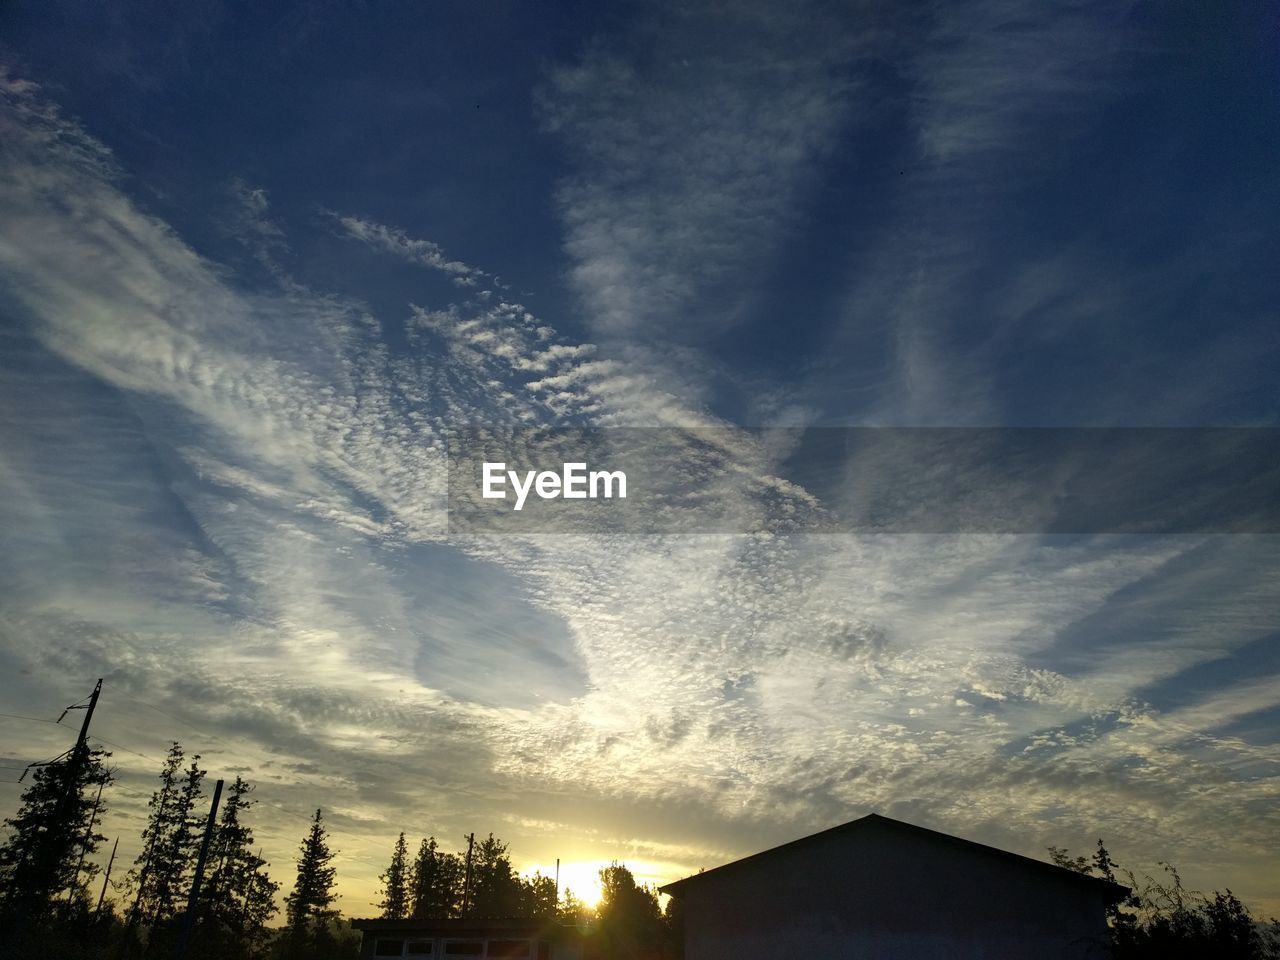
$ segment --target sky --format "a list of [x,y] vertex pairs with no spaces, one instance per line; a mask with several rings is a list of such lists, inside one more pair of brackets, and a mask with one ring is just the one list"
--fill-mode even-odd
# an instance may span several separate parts
[[[62,752],[75,728],[46,722],[105,678],[92,732],[118,768],[103,829],[131,862],[161,757],[176,738],[216,776],[257,783],[254,828],[286,890],[298,842],[317,806],[331,828],[343,912],[367,916],[398,832],[460,848],[471,831],[507,839],[518,869],[553,871],[587,896],[597,866],[622,860],[645,882],[665,882],[875,811],[1040,858],[1050,844],[1086,853],[1098,839],[1140,875],[1172,860],[1193,888],[1230,888],[1262,915],[1280,913],[1280,542],[1258,532],[834,532],[819,520],[840,484],[812,490],[763,428],[1053,427],[1272,428],[1279,410],[1280,12],[1267,4],[722,2],[171,4],[12,0],[0,15],[0,711],[0,775]],[[451,430],[660,427],[668,438],[652,468],[742,523],[741,530],[674,532],[695,503],[661,529],[589,523],[570,532],[478,532],[450,527],[447,445]],[[835,451],[826,461],[847,486],[867,478]],[[14,811],[22,786],[4,782],[0,807]],[[739,478],[704,490],[701,467]]]

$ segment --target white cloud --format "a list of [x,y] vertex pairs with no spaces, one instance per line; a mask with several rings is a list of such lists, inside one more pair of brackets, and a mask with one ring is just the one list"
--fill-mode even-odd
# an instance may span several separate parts
[[[1138,700],[1176,645],[1184,668],[1254,643],[1275,603],[1264,586],[1217,601],[1215,623],[1155,637],[1149,647],[1120,636],[1088,664],[1042,663],[1071,625],[1123,610],[1122,596],[1194,551],[1195,544],[1130,540],[1060,543],[997,537],[680,536],[444,539],[442,432],[454,422],[521,423],[573,418],[599,425],[724,426],[643,365],[600,345],[569,343],[522,305],[495,298],[409,311],[406,352],[392,350],[363,306],[286,283],[277,295],[247,294],[121,191],[108,153],[19,84],[7,87],[0,265],[40,344],[84,382],[129,401],[101,425],[113,432],[98,450],[56,410],[39,428],[57,428],[68,473],[32,483],[31,461],[3,460],[9,511],[25,513],[46,577],[3,621],[4,655],[35,675],[109,676],[109,696],[135,697],[194,724],[213,761],[251,766],[266,801],[299,814],[322,792],[345,834],[344,884],[370,891],[384,852],[375,845],[411,819],[444,835],[516,812],[540,822],[539,804],[574,803],[589,823],[629,813],[647,828],[612,832],[673,869],[752,849],[761,820],[793,835],[875,808],[1009,843],[1068,842],[1123,810],[1139,827],[1116,826],[1126,846],[1144,856],[1187,828],[1244,862],[1273,819],[1252,813],[1246,830],[1217,816],[1225,803],[1241,814],[1274,791],[1275,777],[1243,776],[1238,758],[1260,763],[1266,751],[1213,733],[1237,702],[1258,710],[1275,701],[1274,683],[1225,679],[1218,692],[1161,713]],[[678,272],[656,239],[679,222],[676,168],[656,219],[628,206],[643,229],[596,249],[585,225],[579,265],[617,261],[636,292],[656,285],[657,307],[624,298],[599,329],[611,336],[696,293],[663,279]],[[477,664],[474,638],[458,626],[486,605],[440,571],[452,564],[516,594],[516,609],[486,641],[492,701],[462,686]],[[767,487],[807,505],[806,495],[771,476],[776,452],[728,429],[721,449],[704,453],[750,467],[731,507],[750,513]],[[108,702],[103,735],[156,755],[176,732]],[[146,530],[137,508],[158,490],[184,515],[136,543],[118,534]],[[725,212],[733,193],[692,215],[702,240],[733,235],[742,212]],[[264,811],[264,838],[278,864],[291,856],[300,824]],[[808,144],[839,110],[821,95],[807,120],[805,102],[764,106],[803,114],[795,135]],[[699,845],[660,819],[665,804],[692,811],[720,835]],[[135,827],[153,762],[123,754],[129,813]],[[797,177],[809,148],[780,147],[759,176]],[[84,510],[75,478],[115,464],[124,479],[103,486]],[[164,461],[149,476],[120,455],[126,435]],[[452,265],[436,247],[388,232],[389,247]],[[602,212],[590,185],[567,188],[566,210]],[[536,673],[538,656],[568,663],[559,685]],[[606,112],[591,105],[575,128],[596,137]],[[578,278],[585,296],[603,296],[608,287],[591,268]],[[539,615],[563,629],[563,643],[528,632]],[[691,168],[695,188],[729,161],[715,157]],[[79,583],[57,582],[76,553],[87,571]],[[640,112],[637,129],[666,131],[661,117]],[[746,123],[748,106],[730,103],[725,124]],[[591,98],[570,74],[558,94]],[[6,440],[29,429],[21,417],[5,422]],[[1276,567],[1266,550],[1252,554],[1260,574]],[[1185,590],[1223,595],[1220,583]]]
[[[448,274],[456,285],[464,287],[475,287],[488,276],[480,269],[456,260],[449,259],[439,245],[431,241],[411,237],[402,230],[358,217],[331,213],[346,233],[373,248],[393,255],[409,262]],[[496,278],[488,278],[498,286]]]
[[571,282],[593,335],[662,383],[667,392],[695,401],[706,387],[699,380],[711,360],[700,351],[706,339],[734,327],[752,292],[750,276],[778,251],[806,194],[806,181],[850,113],[852,75],[840,68],[867,45],[828,13],[752,2],[731,5],[696,3],[673,12],[681,28],[658,32],[645,27],[592,44],[577,63],[553,69],[540,100],[544,123],[567,145],[576,167],[562,182],[558,196]]

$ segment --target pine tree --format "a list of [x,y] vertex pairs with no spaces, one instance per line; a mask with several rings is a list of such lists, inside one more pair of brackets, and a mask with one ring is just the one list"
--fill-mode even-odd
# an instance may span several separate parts
[[408,914],[409,900],[407,850],[405,835],[401,832],[394,848],[390,864],[385,872],[380,876],[383,886],[383,898],[378,905],[382,912],[381,916],[386,919],[404,919]]
[[327,836],[322,823],[322,811],[317,809],[308,835],[301,843],[295,885],[286,901],[287,909],[286,956],[294,957],[309,956],[326,944],[328,922],[339,914],[332,907],[335,897],[332,891],[336,870],[331,864],[334,854],[328,847]]
[[103,807],[94,805],[99,788],[113,781],[113,774],[103,763],[111,754],[79,745],[63,761],[36,768],[29,787],[23,792],[17,814],[4,822],[11,832],[0,849],[0,915],[8,928],[10,921],[19,921],[28,930],[55,916],[78,908],[82,913],[89,898],[88,887],[99,867],[88,859],[106,837],[96,832],[95,813],[100,816]]
[[200,927],[193,943],[193,956],[220,957],[227,956],[250,957],[260,952],[268,933],[266,924],[277,911],[274,898],[279,886],[266,873],[267,864],[254,850],[253,832],[243,818],[254,802],[249,797],[252,787],[238,775],[229,789],[210,845],[206,875],[199,906]]

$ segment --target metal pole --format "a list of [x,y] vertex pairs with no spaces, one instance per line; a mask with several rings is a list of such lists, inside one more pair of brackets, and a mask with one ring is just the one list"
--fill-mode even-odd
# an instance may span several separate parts
[[176,953],[177,960],[181,960],[185,954],[194,922],[196,910],[207,854],[215,824],[215,820],[224,781],[219,779],[216,783],[211,806],[198,856],[186,911]]
[[462,909],[462,915],[464,918],[468,915],[471,890],[472,876],[472,853],[474,841],[474,832],[468,836],[468,848],[466,859],[464,882],[464,895]]
[[102,890],[95,911],[95,917],[100,914],[106,894],[112,868],[118,847],[119,837],[117,837],[113,845],[113,849],[105,873]]
[[[19,948],[26,940],[26,926],[30,918],[28,914],[40,905],[35,901],[46,884],[56,883],[58,863],[64,852],[70,853],[70,843],[75,842],[68,834],[63,834],[65,819],[73,812],[81,764],[87,759],[87,732],[104,680],[99,678],[87,704],[73,705],[65,708],[56,722],[60,723],[70,709],[87,709],[75,746],[66,756],[64,771],[65,789],[59,799],[48,831],[32,855],[36,870],[35,883],[29,891],[18,891],[19,904],[26,909],[20,910],[16,921],[8,936],[11,944]],[[49,907],[53,907],[61,889],[49,889]]]
[[[73,812],[73,805],[78,793],[78,782],[81,766],[88,758],[87,738],[89,726],[100,695],[103,679],[99,677],[87,705],[74,705],[66,708],[60,716],[58,722],[72,709],[85,709],[86,713],[75,745],[66,762],[66,788],[60,800],[54,822],[55,826],[60,824],[64,817]],[[57,869],[58,853],[55,846],[49,852],[51,869]],[[92,833],[93,820],[96,816],[97,803],[95,799],[94,812],[91,816],[89,833]],[[83,848],[77,868],[77,878],[83,859]],[[102,795],[100,785],[98,796]]]
[[97,814],[99,809],[101,796],[105,782],[100,782],[93,808],[89,825],[81,845],[80,853],[75,872],[73,876],[67,901],[70,906],[74,901],[77,882],[83,867],[86,851],[90,841],[96,821]]

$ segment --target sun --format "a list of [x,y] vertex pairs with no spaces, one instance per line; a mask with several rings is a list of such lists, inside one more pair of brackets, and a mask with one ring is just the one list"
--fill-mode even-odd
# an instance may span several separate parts
[[[559,868],[559,894],[562,900],[567,890],[579,901],[593,909],[598,906],[602,893],[598,871],[610,865],[610,861],[562,861]],[[556,866],[554,862],[550,864],[535,864],[526,872],[531,873],[536,870],[547,876],[556,877]]]

